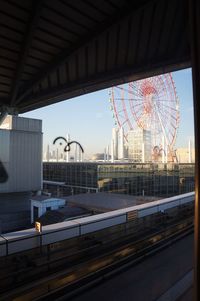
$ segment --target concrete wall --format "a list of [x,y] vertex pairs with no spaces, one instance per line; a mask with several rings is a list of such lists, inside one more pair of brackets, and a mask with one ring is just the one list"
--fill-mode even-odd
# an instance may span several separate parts
[[31,210],[30,212],[31,207],[30,202],[31,193],[29,192],[19,192],[17,193],[4,193],[0,194],[0,233],[3,232],[8,232],[23,228],[31,225],[30,220]]
[[7,172],[9,177],[7,182],[0,184],[0,193],[6,193],[28,191],[34,191],[41,190],[42,176],[42,124],[40,120],[36,120],[27,118],[23,118],[14,116],[14,117],[9,116],[2,125],[0,129],[0,158]]
[[18,117],[19,116],[8,116],[6,118],[0,127],[0,159],[8,175],[8,179],[4,183],[0,183],[0,232],[12,231],[18,228],[26,227],[30,221],[30,214],[31,210],[30,201],[30,192],[41,190],[42,186],[42,121],[34,119]]

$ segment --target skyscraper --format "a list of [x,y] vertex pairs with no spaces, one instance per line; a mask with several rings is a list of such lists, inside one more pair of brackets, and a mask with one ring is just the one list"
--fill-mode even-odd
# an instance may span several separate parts
[[128,158],[136,162],[142,162],[140,163],[150,162],[151,160],[151,147],[152,149],[151,142],[151,133],[150,131],[139,128],[139,129],[129,131],[128,134]]
[[118,130],[115,128],[113,128],[112,131],[111,146],[111,161],[114,162],[114,160],[118,159]]
[[118,133],[118,157],[119,161],[120,159],[124,159],[124,134],[123,127],[120,127]]
[[50,159],[50,151],[49,144],[48,143],[47,148],[46,159],[48,163]]

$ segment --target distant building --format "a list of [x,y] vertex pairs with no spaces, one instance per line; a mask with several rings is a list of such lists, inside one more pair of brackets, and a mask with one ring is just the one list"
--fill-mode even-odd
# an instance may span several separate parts
[[98,154],[94,154],[91,159],[93,161],[103,161],[104,159],[104,153],[96,153]]
[[151,132],[147,130],[141,129],[140,128],[138,129],[132,130],[128,132],[128,138],[127,136],[128,142],[128,158],[134,161],[135,162],[145,163],[146,162],[151,162],[151,154],[152,150],[151,141]]
[[84,193],[108,192],[113,193],[128,194],[138,196],[150,196],[167,197],[193,191],[194,189],[194,164],[184,164],[170,163],[166,164],[158,163],[131,163],[89,162],[63,163],[59,162],[43,162],[44,190],[54,196],[62,197],[75,194]]
[[120,129],[114,128],[112,130],[112,135],[110,147],[110,154],[109,161],[110,159],[112,163],[113,162],[116,160],[122,160],[126,157],[125,156],[124,150],[125,152],[124,143],[124,132],[123,127],[118,128]]
[[177,158],[179,163],[194,163],[195,161],[195,149],[193,148],[178,148],[176,151]]

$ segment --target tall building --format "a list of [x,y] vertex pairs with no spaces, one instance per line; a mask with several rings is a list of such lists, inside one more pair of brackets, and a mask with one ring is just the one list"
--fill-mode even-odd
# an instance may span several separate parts
[[118,159],[120,160],[124,159],[124,132],[123,127],[120,127],[118,131]]
[[151,132],[147,130],[141,129],[140,128],[138,129],[129,131],[128,134],[128,155],[129,159],[134,160],[132,161],[143,163],[147,162],[151,162],[151,153],[152,149],[151,142]]
[[111,146],[111,160],[113,163],[115,159],[116,161],[118,158],[118,130],[115,128],[113,128],[112,131]]
[[50,159],[50,151],[49,144],[48,143],[47,148],[46,159],[48,163]]
[[41,190],[42,184],[42,121],[38,120],[13,116],[7,116],[7,117],[0,126],[0,159],[6,171],[8,176],[7,180],[0,184],[0,223],[1,227],[0,231],[9,231],[16,228],[24,226],[29,219],[30,221],[30,195],[31,191],[37,192]]

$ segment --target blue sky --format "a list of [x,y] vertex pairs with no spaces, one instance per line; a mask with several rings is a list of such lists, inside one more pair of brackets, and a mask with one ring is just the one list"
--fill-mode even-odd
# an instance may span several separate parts
[[[48,144],[52,145],[53,140],[58,136],[65,136],[69,132],[71,139],[79,141],[84,148],[86,154],[90,156],[92,153],[103,152],[106,145],[110,144],[111,134],[111,130],[114,125],[114,120],[110,109],[108,89],[97,91],[98,92],[88,94],[68,100],[59,103],[26,113],[20,116],[41,119],[43,120],[44,146],[44,151]],[[180,103],[180,123],[176,143],[176,147],[187,147],[189,139],[194,140],[193,119],[193,103],[192,86],[191,69],[186,69],[184,70],[172,73]]]

